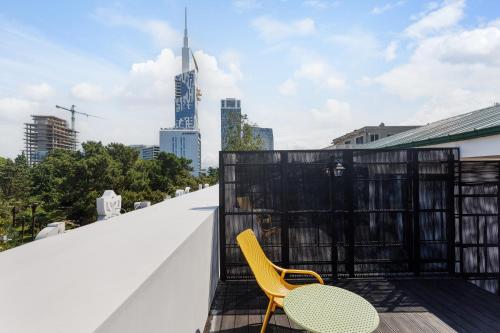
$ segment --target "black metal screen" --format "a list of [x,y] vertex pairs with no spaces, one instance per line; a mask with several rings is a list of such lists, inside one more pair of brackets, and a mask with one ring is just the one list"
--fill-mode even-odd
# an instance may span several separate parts
[[499,262],[500,240],[500,161],[459,161],[458,149],[444,148],[438,149],[363,150],[275,151],[251,152],[220,152],[220,203],[221,279],[245,279],[253,277],[236,243],[236,235],[248,228],[253,229],[266,253],[272,261],[285,267],[312,269],[323,275],[335,277],[351,277],[373,275],[455,274],[460,275],[493,292],[499,292],[500,278]]
[[500,294],[499,252],[500,248],[499,216],[500,212],[500,162],[494,161],[464,161],[459,164],[457,172],[459,186],[456,187],[456,199],[458,216],[456,221],[457,231],[455,239],[456,243],[456,255],[459,260],[457,269],[462,275],[483,288]]

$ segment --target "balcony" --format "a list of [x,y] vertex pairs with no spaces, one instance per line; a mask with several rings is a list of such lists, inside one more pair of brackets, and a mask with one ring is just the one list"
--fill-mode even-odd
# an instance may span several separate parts
[[[0,314],[1,332],[258,332],[267,303],[265,296],[258,288],[235,242],[235,236],[247,228],[253,228],[268,257],[282,266],[313,269],[318,272],[331,284],[353,291],[370,301],[380,314],[379,332],[498,332],[500,327],[499,264],[500,238],[499,234],[500,162],[460,162],[455,149],[434,150],[266,152],[220,154],[221,184],[107,220],[98,222],[60,235],[27,244],[0,254]],[[300,332],[300,328],[291,323],[282,311],[278,311],[271,319],[267,332]],[[339,162],[344,168],[341,174],[334,171]]]

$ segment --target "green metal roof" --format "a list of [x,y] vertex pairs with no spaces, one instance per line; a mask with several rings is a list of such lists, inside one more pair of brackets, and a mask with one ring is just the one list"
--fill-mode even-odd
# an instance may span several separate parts
[[463,114],[430,123],[421,127],[403,132],[363,145],[363,148],[392,148],[413,147],[426,146],[476,138],[491,135],[500,134],[500,105],[497,105]]

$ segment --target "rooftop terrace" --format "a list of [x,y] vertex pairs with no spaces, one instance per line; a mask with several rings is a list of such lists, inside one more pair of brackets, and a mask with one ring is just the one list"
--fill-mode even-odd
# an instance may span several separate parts
[[[500,162],[459,162],[457,149],[430,150],[288,151],[248,153],[229,152],[221,154],[221,184],[139,210],[73,230],[65,234],[30,243],[0,254],[0,316],[1,330],[7,332],[258,332],[267,300],[255,282],[233,238],[247,228],[253,229],[269,259],[285,267],[315,269],[331,284],[353,291],[370,301],[380,314],[379,332],[498,332],[500,328],[499,266]],[[271,318],[268,332],[296,332],[301,330],[289,321],[281,310]]]

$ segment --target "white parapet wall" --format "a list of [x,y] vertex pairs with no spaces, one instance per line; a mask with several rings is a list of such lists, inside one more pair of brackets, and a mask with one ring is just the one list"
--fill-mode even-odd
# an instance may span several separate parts
[[151,332],[195,333],[203,331],[219,276],[218,239],[218,185],[198,191],[104,221],[97,222],[61,235],[40,240],[0,253],[0,332],[35,332],[65,333],[92,332],[106,333]]

